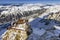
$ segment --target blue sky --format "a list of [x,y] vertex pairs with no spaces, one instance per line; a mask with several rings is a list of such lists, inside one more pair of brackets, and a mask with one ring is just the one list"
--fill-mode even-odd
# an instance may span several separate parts
[[60,0],[0,0],[0,3],[56,3],[60,4]]

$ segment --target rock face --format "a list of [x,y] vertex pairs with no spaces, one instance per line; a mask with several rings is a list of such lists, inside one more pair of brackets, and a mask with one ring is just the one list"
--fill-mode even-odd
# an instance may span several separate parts
[[2,40],[26,40],[27,36],[27,35],[26,31],[17,30],[11,29],[9,30],[7,30],[5,34],[2,38]]
[[53,19],[59,21],[60,21],[60,10],[59,12],[53,13],[47,16],[48,19]]
[[[28,36],[27,32],[28,32],[28,25],[25,22],[27,22],[27,20],[22,20],[21,19],[17,21],[17,23],[14,24],[13,26],[7,29],[7,31],[2,35],[2,40],[26,40]],[[24,22],[24,21],[26,21]]]

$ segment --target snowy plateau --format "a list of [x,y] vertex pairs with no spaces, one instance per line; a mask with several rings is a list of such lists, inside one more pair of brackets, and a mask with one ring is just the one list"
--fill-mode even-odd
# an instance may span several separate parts
[[4,34],[7,29],[6,28],[12,25],[12,23],[16,21],[20,18],[24,19],[28,19],[28,23],[30,26],[30,27],[32,30],[31,34],[28,36],[27,40],[60,40],[60,5],[56,4],[50,5],[52,4],[43,4],[38,3],[34,4],[21,4],[23,5],[18,4],[18,6],[14,4],[8,5],[0,5],[0,40],[3,40],[1,38],[3,34]]

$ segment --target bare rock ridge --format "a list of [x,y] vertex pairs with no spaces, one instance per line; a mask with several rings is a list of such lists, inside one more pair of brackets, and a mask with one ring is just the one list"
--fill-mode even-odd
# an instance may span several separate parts
[[29,21],[24,19],[19,19],[18,21],[13,24],[15,25],[11,25],[13,26],[7,28],[7,32],[6,30],[2,36],[2,40],[26,40],[30,34],[32,32],[28,29],[30,29],[29,25],[25,24]]

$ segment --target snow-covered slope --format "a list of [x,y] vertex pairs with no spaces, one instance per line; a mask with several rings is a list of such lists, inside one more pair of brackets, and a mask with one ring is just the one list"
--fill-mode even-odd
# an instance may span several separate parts
[[[36,4],[34,5],[34,4],[25,4],[21,6],[12,6],[10,5],[10,6],[2,6],[0,7],[1,13],[0,13],[0,19],[2,19],[0,20],[1,21],[1,23],[4,23],[1,20],[4,20],[4,22],[8,22],[13,20],[15,20],[22,17],[26,17],[33,14],[35,14],[39,12],[39,10],[41,10],[42,8],[40,6],[42,6],[42,5],[38,5],[38,4]],[[44,11],[45,9],[43,9]],[[4,19],[6,19],[5,21]],[[38,11],[38,12],[37,11]],[[8,20],[7,20],[8,19]]]
[[60,40],[60,15],[59,17],[60,13],[60,8],[59,10],[60,6],[59,5],[56,5],[49,7],[44,13],[39,16],[37,16],[39,17],[30,22],[31,27],[33,30],[32,34],[29,36],[28,40]]
[[[52,5],[52,6],[40,4],[25,4],[21,6],[16,7],[18,6],[13,6],[9,5],[11,6],[7,6],[3,7],[5,6],[0,6],[0,10],[2,10],[2,12],[0,12],[0,23],[6,22],[5,23],[10,21],[14,21],[20,18],[24,18],[24,17],[28,19],[29,19],[30,28],[31,27],[33,32],[32,32],[30,36],[29,34],[28,40],[60,40],[60,5]],[[5,19],[5,20],[4,21],[4,19]]]

